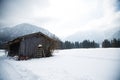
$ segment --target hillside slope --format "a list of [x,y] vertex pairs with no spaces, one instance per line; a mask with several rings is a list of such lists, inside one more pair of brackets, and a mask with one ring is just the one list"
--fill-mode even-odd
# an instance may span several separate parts
[[113,40],[111,39],[115,38],[118,39],[119,38],[120,40],[120,27],[116,27],[108,30],[93,30],[83,31],[79,31],[75,33],[74,34],[69,36],[66,38],[64,39],[67,40],[74,41],[78,41],[82,42],[84,40],[92,40],[90,41],[94,40],[99,43],[100,43],[105,39]]
[[11,40],[20,36],[22,36],[28,34],[34,33],[37,32],[41,32],[46,35],[47,35],[52,38],[58,38],[56,36],[47,30],[41,27],[40,27],[26,23],[21,23],[23,24],[19,24],[15,26],[11,27],[0,27],[0,43],[2,43],[3,41],[3,43],[7,41]]

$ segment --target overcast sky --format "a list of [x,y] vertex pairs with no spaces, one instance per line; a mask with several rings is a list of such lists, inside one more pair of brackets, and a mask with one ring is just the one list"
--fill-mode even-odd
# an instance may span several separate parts
[[74,33],[79,31],[96,30],[108,29],[120,25],[120,16],[119,7],[120,1],[118,5],[116,1],[118,0],[0,0],[0,25],[3,26],[12,26],[23,23],[28,23],[43,27],[43,28],[47,29],[51,32],[62,38],[66,37]]

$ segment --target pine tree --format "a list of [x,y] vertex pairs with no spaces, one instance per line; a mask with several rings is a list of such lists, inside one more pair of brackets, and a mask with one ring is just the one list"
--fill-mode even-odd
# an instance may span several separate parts
[[80,48],[80,46],[79,42],[75,42],[74,45],[75,43],[75,48]]
[[106,48],[111,47],[111,44],[109,40],[105,39],[102,43],[102,47]]

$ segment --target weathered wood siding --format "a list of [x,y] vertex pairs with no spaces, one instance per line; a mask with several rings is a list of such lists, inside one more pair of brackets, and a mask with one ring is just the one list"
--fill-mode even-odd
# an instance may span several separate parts
[[37,49],[39,44],[42,44],[45,54],[48,54],[49,50],[48,52],[48,48],[50,47],[50,41],[46,39],[46,38],[41,35],[40,34],[38,38],[37,34],[36,36],[32,36],[23,38],[20,44],[19,55],[28,56],[35,56],[36,52],[37,54]]
[[[55,49],[56,45],[56,40],[53,39],[48,37],[48,36],[43,34],[39,32],[37,33],[30,34],[23,36],[19,37],[13,40],[8,42],[8,52],[9,50],[8,54],[9,56],[13,56],[17,55],[21,57],[30,57],[28,58],[35,57],[44,57],[44,56],[48,57],[53,55],[51,54],[54,49]],[[41,47],[40,47],[38,48],[39,43],[41,45],[43,46]],[[41,51],[40,49],[41,48]]]

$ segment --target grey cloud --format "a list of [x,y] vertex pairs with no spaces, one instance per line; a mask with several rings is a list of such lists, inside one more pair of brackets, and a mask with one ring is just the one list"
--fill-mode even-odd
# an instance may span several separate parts
[[0,23],[4,24],[7,23],[5,24],[12,22],[17,22],[15,21],[19,20],[17,21],[24,20],[28,19],[33,16],[33,12],[35,11],[33,11],[36,7],[40,9],[38,10],[41,10],[49,5],[49,4],[48,0],[0,0]]
[[120,0],[117,0],[117,11],[120,11]]

